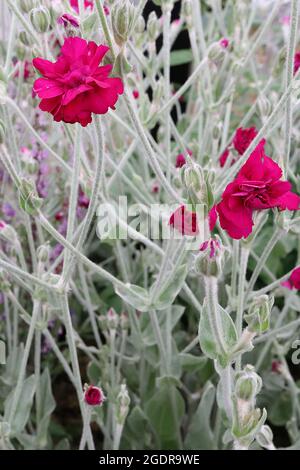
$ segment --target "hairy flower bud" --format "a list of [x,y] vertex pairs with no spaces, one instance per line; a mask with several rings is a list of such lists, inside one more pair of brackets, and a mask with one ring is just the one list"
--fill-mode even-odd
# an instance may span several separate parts
[[8,243],[15,245],[17,242],[18,244],[18,237],[16,232],[14,228],[9,224],[8,224],[1,220],[0,223],[0,238],[6,242],[10,242]]
[[193,16],[192,5],[191,0],[183,0],[182,4],[181,15],[181,16],[185,21],[187,25],[187,28],[190,29],[193,27]]
[[135,28],[135,32],[138,34],[143,34],[145,30],[145,21],[142,15],[140,15],[136,22]]
[[51,21],[51,17],[48,9],[42,6],[35,8],[30,11],[30,20],[33,27],[38,33],[43,33],[47,32],[50,26]]
[[119,317],[113,308],[110,308],[107,313],[107,317],[106,315],[107,321],[107,326],[109,330],[116,330],[117,326],[118,328],[119,321]]
[[122,330],[128,330],[129,326],[129,318],[127,313],[126,312],[122,312],[120,318],[120,325]]
[[30,37],[26,31],[21,31],[19,34],[19,39],[21,43],[25,46],[29,46],[31,43]]
[[224,48],[220,42],[221,41],[218,41],[211,44],[208,49],[208,58],[213,62],[222,60],[224,57],[226,52],[226,48]]
[[257,101],[257,107],[259,112],[263,119],[268,117],[271,112],[272,106],[269,99],[265,96],[261,94],[258,98]]
[[255,371],[254,367],[250,365],[246,365],[243,371],[237,373],[236,375],[235,390],[235,394],[237,398],[242,400],[251,402],[260,391],[262,386],[262,380]]
[[116,414],[116,419],[118,424],[123,425],[124,423],[129,410],[130,402],[131,401],[128,392],[126,384],[122,384],[121,387],[120,391],[117,397]]
[[50,248],[49,244],[43,244],[45,245],[40,245],[37,250],[37,258],[39,262],[43,263],[47,263],[49,259],[50,252]]
[[35,214],[41,207],[44,200],[38,196],[34,182],[28,179],[22,178],[21,183],[19,190],[19,203],[21,208],[26,212],[31,215]]
[[37,4],[37,0],[19,0],[19,6],[22,12],[25,13],[25,14],[30,12]]
[[154,41],[153,42],[156,40],[159,33],[159,22],[156,14],[153,10],[148,17],[147,26],[147,30],[149,37],[150,41]]
[[194,265],[196,272],[203,274],[206,276],[212,276],[217,277],[221,274],[222,270],[223,253],[223,249],[220,238],[216,237],[204,242],[200,247],[199,253],[195,259]]
[[7,274],[1,267],[0,269],[0,291],[3,292],[7,292],[10,290],[11,286],[11,285],[8,279]]
[[249,313],[244,316],[246,322],[247,322],[249,331],[254,332],[260,334],[268,330],[270,325],[270,316],[272,307],[274,302],[274,298],[266,295],[262,295],[254,300],[249,309]]
[[122,0],[121,2],[117,2],[112,9],[111,14],[112,26],[115,42],[121,47],[126,42],[131,31],[135,15],[135,8],[133,4],[128,0]]

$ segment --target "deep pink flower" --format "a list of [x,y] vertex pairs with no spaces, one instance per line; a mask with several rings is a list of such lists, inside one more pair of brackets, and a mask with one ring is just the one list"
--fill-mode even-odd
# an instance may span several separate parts
[[[70,4],[73,9],[78,13],[79,13],[79,0],[70,0]],[[94,1],[92,0],[84,0],[84,8],[89,8],[93,9],[94,5]]]
[[[222,154],[219,158],[219,162],[221,167],[224,167],[228,158],[229,154],[229,149],[227,148]],[[232,165],[234,162],[234,160],[232,160]]]
[[154,183],[151,190],[152,193],[157,194],[159,192],[160,188],[159,184],[158,183]]
[[87,404],[91,406],[101,406],[103,403],[105,399],[103,392],[101,388],[91,385],[87,388],[87,389],[84,394],[84,399]]
[[242,156],[258,133],[255,127],[246,128],[242,128],[242,127],[237,129],[233,140],[233,145],[235,149],[239,154],[240,155]]
[[[232,143],[234,148],[239,154],[242,156],[258,133],[255,127],[245,128],[240,127],[236,131]],[[219,159],[220,166],[224,168],[230,152],[228,147],[222,154]],[[231,161],[231,166],[237,161],[234,157]]]
[[[31,63],[26,60],[22,63],[24,64],[20,63],[20,66],[23,66],[23,78],[25,81],[33,75],[33,69]],[[19,77],[19,69],[15,72],[14,77]],[[13,62],[15,66],[18,62],[19,61],[15,60]]]
[[274,373],[281,374],[282,370],[282,362],[278,360],[273,360],[275,361],[272,361],[271,367],[271,371]]
[[222,196],[222,201],[215,207],[219,216],[221,227],[228,232],[229,236],[235,239],[246,238],[251,233],[253,224],[253,212],[257,210],[262,210],[272,208],[295,210],[299,210],[300,198],[298,195],[291,192],[291,183],[280,179],[282,175],[282,169],[271,158],[265,155],[264,149],[265,141],[262,140],[242,167],[234,181],[227,186]]
[[57,21],[58,23],[63,25],[66,29],[67,26],[72,26],[78,28],[79,26],[79,22],[76,18],[71,15],[67,13],[66,13],[59,17]]
[[186,160],[184,155],[182,154],[178,154],[176,158],[176,165],[175,163],[176,168],[181,168],[186,164]]
[[78,204],[80,207],[87,208],[89,207],[90,200],[88,196],[84,193],[80,187],[79,189],[78,200]]
[[199,231],[197,220],[197,216],[195,212],[188,211],[184,205],[182,205],[174,211],[170,217],[169,221],[169,225],[170,225],[179,232],[184,235],[198,235]]
[[294,269],[289,279],[281,283],[281,285],[291,290],[294,289],[300,290],[300,267]]
[[210,210],[208,214],[209,226],[209,230],[212,232],[216,224],[217,218],[218,215],[216,210],[216,206],[213,206]]
[[297,72],[300,67],[300,51],[297,51],[294,56],[294,75]]
[[[184,154],[180,153],[182,154],[178,154],[176,158],[176,162],[175,166],[176,168],[180,168],[184,166],[186,162],[186,158],[185,158]],[[187,150],[187,154],[190,156],[192,156],[192,151],[188,149]]]
[[55,63],[38,57],[33,60],[33,66],[44,76],[35,81],[33,89],[41,99],[40,109],[51,113],[56,121],[63,121],[67,123],[79,122],[84,127],[92,121],[92,113],[103,114],[107,112],[109,108],[113,108],[118,99],[118,95],[123,93],[123,84],[120,78],[110,78],[109,74],[112,69],[112,65],[99,66],[100,62],[109,49],[106,45],[98,45],[94,42],[88,42],[78,37],[70,37],[65,40],[60,55]]
[[221,47],[225,49],[227,49],[229,45],[229,40],[226,38],[222,38],[219,43],[220,43]]
[[137,90],[133,90],[132,94],[133,94],[134,99],[138,99],[139,97],[139,91]]

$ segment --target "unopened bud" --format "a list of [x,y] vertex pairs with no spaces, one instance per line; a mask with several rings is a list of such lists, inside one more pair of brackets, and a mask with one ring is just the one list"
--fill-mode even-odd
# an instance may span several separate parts
[[260,391],[262,386],[262,380],[258,374],[255,371],[254,367],[250,365],[246,365],[243,371],[237,373],[236,375],[235,390],[235,394],[238,399],[251,402]]
[[107,326],[109,330],[116,330],[117,326],[118,328],[119,321],[119,317],[113,308],[110,308],[107,313]]
[[30,12],[37,4],[37,0],[19,0],[19,6],[22,12],[25,13],[25,14]]
[[17,234],[14,228],[10,225],[1,220],[0,223],[0,237],[1,239],[14,245],[14,244],[18,243],[18,239]]
[[19,39],[21,43],[25,46],[29,46],[31,43],[30,38],[26,31],[21,31],[19,34]]
[[121,2],[117,2],[112,9],[111,14],[112,27],[115,40],[118,45],[121,46],[126,42],[131,31],[135,15],[135,8],[133,4],[128,0],[122,0]]
[[50,249],[49,244],[46,244],[39,246],[37,252],[37,258],[39,262],[43,263],[47,263],[49,259]]
[[117,397],[116,415],[116,419],[118,424],[123,425],[127,416],[129,409],[130,403],[130,399],[127,388],[126,384],[122,384],[121,387],[120,391]]
[[0,269],[0,291],[3,292],[7,292],[10,290],[11,286],[11,285],[7,277],[7,273],[1,268]]
[[122,330],[128,330],[129,326],[129,321],[128,314],[126,312],[122,312],[120,318],[120,325]]
[[159,32],[159,24],[157,16],[155,12],[153,11],[149,14],[147,25],[147,30],[149,37],[150,41],[154,41],[153,42],[157,39]]
[[193,16],[192,5],[191,0],[184,0],[182,3],[181,17],[184,19],[187,25],[187,28],[190,30],[193,26]]
[[19,188],[19,202],[21,209],[30,215],[36,214],[37,211],[42,207],[43,199],[38,196],[35,185],[33,181],[23,178],[21,180],[21,184]]
[[260,95],[258,98],[257,103],[257,107],[259,112],[262,117],[263,118],[267,118],[271,112],[271,108],[272,108],[271,104],[269,100],[266,96]]
[[216,237],[204,242],[201,246],[198,254],[195,259],[194,266],[197,273],[202,274],[206,276],[212,276],[217,277],[221,274],[222,270],[223,252],[224,251],[219,237]]
[[219,61],[223,59],[225,54],[226,50],[220,43],[220,41],[219,41],[211,44],[208,49],[208,58],[212,61]]
[[32,25],[36,32],[40,33],[44,33],[47,32],[50,26],[51,21],[51,17],[49,12],[47,8],[41,6],[31,10],[30,15],[30,20]]
[[136,22],[135,28],[135,32],[139,34],[143,34],[145,30],[145,21],[142,15],[140,15]]
[[244,316],[245,320],[248,325],[248,330],[256,333],[260,334],[268,330],[270,325],[270,318],[272,307],[274,302],[274,298],[266,295],[263,295],[255,299],[249,309],[249,313]]

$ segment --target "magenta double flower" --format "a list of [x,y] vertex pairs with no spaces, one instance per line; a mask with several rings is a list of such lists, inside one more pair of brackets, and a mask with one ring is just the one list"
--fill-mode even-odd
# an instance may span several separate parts
[[226,230],[229,236],[235,239],[239,239],[248,237],[252,231],[253,223],[253,212],[271,208],[294,210],[298,210],[300,203],[300,197],[291,191],[291,183],[287,181],[281,180],[282,175],[282,171],[278,164],[265,154],[264,148],[266,140],[262,140],[254,150],[245,164],[244,164],[233,182],[228,185],[223,193],[221,202],[217,204],[216,209],[220,222],[221,227]]
[[108,77],[112,69],[112,64],[98,66],[109,49],[106,45],[98,45],[93,41],[88,42],[78,37],[69,37],[65,41],[57,61],[53,63],[41,58],[34,58],[33,63],[34,67],[44,76],[35,81],[33,89],[41,99],[39,106],[41,110],[51,113],[56,121],[63,121],[67,123],[79,122],[83,127],[92,122],[92,113],[103,114],[107,112],[109,108],[113,109],[119,95],[123,93],[123,84],[121,79]]

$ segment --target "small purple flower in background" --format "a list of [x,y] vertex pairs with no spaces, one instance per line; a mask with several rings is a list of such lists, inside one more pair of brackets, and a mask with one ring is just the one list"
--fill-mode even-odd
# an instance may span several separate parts
[[5,219],[9,219],[9,220],[14,217],[15,217],[16,213],[16,212],[12,206],[7,202],[4,202],[2,206],[2,212],[3,214]]

